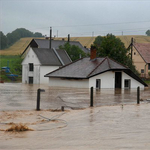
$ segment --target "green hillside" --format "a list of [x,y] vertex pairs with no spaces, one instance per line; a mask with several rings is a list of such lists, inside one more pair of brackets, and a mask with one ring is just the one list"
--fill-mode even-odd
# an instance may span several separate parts
[[[32,39],[33,38],[22,38],[13,45],[7,49],[3,50],[0,50],[0,55],[18,55],[22,53],[25,49]],[[125,45],[127,48],[129,45],[132,37],[133,37],[135,42],[140,43],[150,43],[150,36],[133,35],[133,36],[131,35],[129,36],[116,36],[121,39],[121,40]],[[90,48],[91,45],[94,41],[96,37],[71,37],[70,40],[73,41],[79,41],[82,45],[88,47],[86,48]],[[55,38],[54,40],[62,40],[62,38]],[[67,37],[65,38],[63,38],[63,39],[67,41]]]

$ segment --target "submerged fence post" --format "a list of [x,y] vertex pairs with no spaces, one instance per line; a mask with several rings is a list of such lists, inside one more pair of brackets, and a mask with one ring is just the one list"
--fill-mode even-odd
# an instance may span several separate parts
[[140,87],[137,87],[137,104],[140,104]]
[[93,87],[91,87],[90,94],[90,107],[93,107]]
[[37,105],[36,110],[39,111],[40,109],[40,92],[45,92],[45,90],[39,88],[37,91]]

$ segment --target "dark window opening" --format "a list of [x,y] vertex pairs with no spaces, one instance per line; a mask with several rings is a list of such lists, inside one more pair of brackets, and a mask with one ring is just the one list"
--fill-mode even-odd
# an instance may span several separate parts
[[144,73],[144,69],[141,69],[141,73]]
[[131,80],[129,79],[125,79],[124,82],[124,86],[126,89],[130,89],[131,85]]
[[33,84],[33,77],[29,77],[29,84]]
[[34,71],[34,67],[33,63],[29,63],[29,71]]
[[150,70],[150,62],[148,65],[148,70]]
[[101,80],[100,79],[96,79],[96,89],[100,89],[101,85]]

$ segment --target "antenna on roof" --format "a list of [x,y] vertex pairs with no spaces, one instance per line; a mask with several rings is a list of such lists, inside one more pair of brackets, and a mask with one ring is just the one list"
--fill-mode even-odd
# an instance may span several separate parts
[[52,27],[50,27],[50,36],[49,45],[49,49],[51,49],[51,45],[52,35]]

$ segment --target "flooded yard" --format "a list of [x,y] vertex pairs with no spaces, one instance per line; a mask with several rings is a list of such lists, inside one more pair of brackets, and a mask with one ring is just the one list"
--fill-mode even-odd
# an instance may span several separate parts
[[[116,90],[106,89],[94,92],[94,107],[90,109],[90,97],[89,90],[85,89],[60,89],[50,88],[44,85],[36,85],[14,84],[9,83],[7,84],[0,84],[0,149],[40,149],[75,150],[79,149],[84,150],[102,149],[125,150],[129,149],[134,150],[140,149],[149,150],[150,148],[150,104],[148,100],[150,99],[150,90],[148,89],[141,91],[140,93],[143,100],[140,105],[136,105],[136,90]],[[24,124],[34,131],[16,132],[17,131],[10,132],[6,132],[7,129],[11,127],[12,124],[18,124],[20,123]],[[41,111],[36,111],[37,88],[45,89],[45,92],[41,92]],[[61,106],[66,106],[64,111],[60,111]]]

